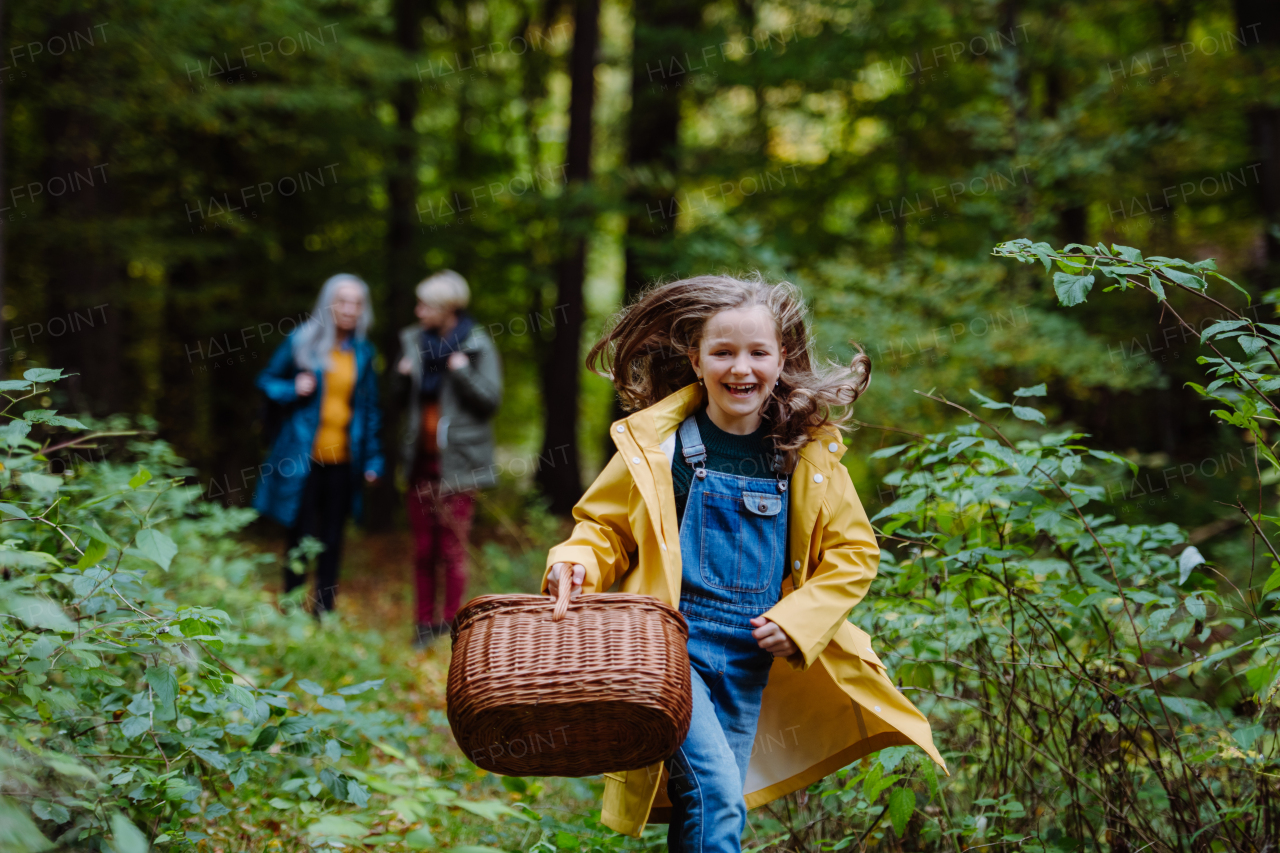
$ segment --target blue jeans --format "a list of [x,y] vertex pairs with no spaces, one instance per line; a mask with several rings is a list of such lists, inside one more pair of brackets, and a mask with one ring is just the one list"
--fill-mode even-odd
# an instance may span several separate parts
[[674,853],[738,853],[747,815],[743,792],[763,694],[773,657],[758,646],[750,621],[778,602],[786,557],[787,499],[785,480],[742,477],[699,468],[701,444],[693,417],[680,426],[686,462],[696,467],[680,530],[683,572],[680,610],[688,622],[693,706],[689,733],[669,763],[668,795],[672,803],[667,847]]

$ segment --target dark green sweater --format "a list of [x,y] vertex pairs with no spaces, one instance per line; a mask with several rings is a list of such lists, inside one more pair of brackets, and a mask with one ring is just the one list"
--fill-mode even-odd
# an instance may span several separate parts
[[[768,425],[763,422],[755,432],[747,435],[736,435],[723,431],[709,419],[705,407],[695,416],[708,457],[705,463],[707,469],[740,476],[772,479],[775,475],[772,469],[772,443],[767,437]],[[693,468],[683,459],[681,441],[678,432],[672,465],[672,473],[678,521],[682,519],[693,475]]]

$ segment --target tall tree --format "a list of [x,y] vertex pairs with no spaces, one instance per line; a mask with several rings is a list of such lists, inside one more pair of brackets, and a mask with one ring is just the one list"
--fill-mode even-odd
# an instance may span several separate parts
[[567,515],[581,495],[581,477],[577,434],[581,335],[585,315],[583,294],[586,269],[587,238],[594,220],[588,187],[591,177],[595,75],[599,37],[599,0],[574,0],[574,39],[570,61],[571,86],[566,167],[566,209],[561,228],[570,247],[558,262],[556,312],[559,317],[543,370],[544,426],[543,450],[537,476],[538,485],[551,501],[551,512]]
[[[389,474],[393,474],[399,462],[399,442],[395,440],[405,404],[397,392],[399,375],[393,368],[399,352],[398,330],[404,318],[412,317],[414,283],[419,271],[416,232],[418,193],[418,140],[414,125],[419,109],[419,83],[406,69],[414,67],[423,47],[423,17],[433,10],[433,0],[395,0],[393,10],[394,42],[401,55],[405,75],[394,84],[391,101],[395,114],[394,134],[390,147],[390,168],[387,175],[386,277],[381,302],[377,338],[384,357],[392,368],[385,372],[383,381],[385,409],[383,445],[387,456]],[[392,517],[391,508],[397,500],[393,476],[388,476],[371,491],[369,519],[382,525]]]
[[[1280,287],[1280,162],[1280,109],[1268,102],[1253,106],[1248,114],[1253,146],[1261,165],[1261,178],[1258,189],[1261,205],[1269,226],[1265,231],[1267,254],[1266,287]],[[1236,19],[1246,50],[1255,55],[1254,61],[1260,68],[1280,50],[1280,5],[1270,0],[1235,0]]]
[[[624,256],[624,302],[631,302],[646,286],[660,277],[676,273],[674,243],[678,204],[679,145],[681,94],[690,79],[690,55],[698,56],[698,50],[688,50],[691,38],[695,38],[705,4],[704,0],[655,0],[634,4],[634,25],[630,112],[627,137],[628,174],[627,221]],[[624,415],[616,396],[612,405],[612,420]],[[605,459],[613,454],[613,444],[605,435]]]

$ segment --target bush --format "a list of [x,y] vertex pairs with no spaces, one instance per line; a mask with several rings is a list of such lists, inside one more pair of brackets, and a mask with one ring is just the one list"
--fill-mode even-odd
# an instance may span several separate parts
[[[277,558],[254,551],[238,535],[255,513],[206,503],[186,480],[194,473],[161,441],[149,440],[117,418],[97,431],[46,409],[23,409],[61,377],[59,370],[36,369],[0,385],[6,398],[0,527],[0,711],[5,719],[0,745],[0,848],[17,853],[47,848],[51,837],[64,847],[134,853],[153,843],[187,849],[213,832],[235,833],[238,821],[303,837],[308,845],[364,839],[416,849],[437,847],[426,817],[457,807],[486,821],[527,817],[502,803],[462,796],[463,785],[441,781],[455,766],[441,757],[430,774],[409,748],[429,733],[394,707],[413,676],[366,651],[381,649],[381,638],[326,619],[324,630],[299,607],[282,614],[260,587],[260,570]],[[478,778],[461,766],[457,775],[469,785]],[[389,669],[405,683],[383,683]]]

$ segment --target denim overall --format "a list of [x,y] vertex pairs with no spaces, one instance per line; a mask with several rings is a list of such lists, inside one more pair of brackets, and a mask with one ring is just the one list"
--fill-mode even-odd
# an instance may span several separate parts
[[667,843],[672,853],[738,853],[747,813],[743,793],[762,697],[774,656],[757,646],[750,621],[778,603],[786,562],[787,500],[788,476],[780,473],[781,463],[775,458],[776,479],[742,477],[706,469],[707,454],[694,416],[688,417],[679,428],[684,461],[695,469],[679,533],[683,571],[679,609],[688,622],[693,706],[689,733],[669,763],[668,794],[673,804]]

